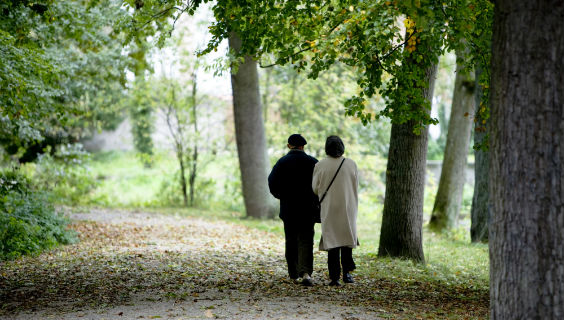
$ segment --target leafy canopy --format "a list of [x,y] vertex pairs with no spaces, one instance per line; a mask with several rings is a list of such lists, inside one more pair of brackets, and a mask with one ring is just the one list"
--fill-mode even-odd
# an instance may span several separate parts
[[[484,0],[461,0],[439,1],[433,0],[389,1],[265,0],[249,1],[227,0],[217,2],[212,6],[216,21],[209,26],[212,38],[202,55],[216,50],[221,42],[233,32],[238,34],[243,41],[239,56],[250,55],[259,60],[262,67],[290,64],[298,71],[305,71],[314,79],[338,62],[351,67],[356,73],[357,93],[345,102],[346,114],[358,117],[365,123],[383,116],[391,119],[393,123],[403,123],[413,120],[419,126],[438,122],[428,115],[429,103],[423,97],[422,90],[426,85],[421,74],[426,67],[436,62],[445,50],[457,49],[462,46],[462,39],[468,39],[473,48],[469,68],[481,61],[487,61],[487,35],[491,33],[491,2]],[[179,15],[185,12],[192,13],[203,1],[178,1],[154,0],[144,2],[144,7],[134,18],[137,26],[149,25],[153,16],[160,21],[166,16],[176,20]],[[374,114],[365,107],[376,94],[382,95],[386,101],[386,108]],[[417,109],[411,106],[424,106]]]

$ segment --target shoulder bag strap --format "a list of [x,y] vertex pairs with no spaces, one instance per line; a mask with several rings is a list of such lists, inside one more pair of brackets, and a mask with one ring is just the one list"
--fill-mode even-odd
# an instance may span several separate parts
[[334,176],[326,190],[323,195],[319,202],[320,204],[323,201],[328,191],[335,179],[338,173],[339,172],[342,165],[346,158],[343,158],[343,159],[338,168]]

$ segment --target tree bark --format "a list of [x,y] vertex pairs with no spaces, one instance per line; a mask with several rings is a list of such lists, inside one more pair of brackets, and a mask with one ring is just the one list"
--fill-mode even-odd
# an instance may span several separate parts
[[[463,66],[457,63],[454,91],[446,144],[438,189],[429,225],[433,229],[437,231],[454,228],[458,221],[465,179],[465,174],[469,144],[471,135],[472,121],[470,114],[474,113],[475,107],[473,97],[474,85],[473,74],[469,72],[464,72]],[[457,60],[461,60],[465,58],[464,53],[457,52]]]
[[[428,126],[424,127],[419,134],[414,133],[416,122],[410,121],[403,124],[392,124],[386,178],[386,188],[378,256],[402,257],[424,263],[425,259],[422,244],[422,230],[423,208],[426,163],[428,136]],[[425,81],[428,85],[427,88],[422,88],[425,98],[430,102],[432,98],[437,68],[437,63],[425,70]],[[413,108],[421,108],[424,106],[413,106]]]
[[520,1],[498,0],[495,5],[492,50],[491,114],[490,141],[490,189],[492,208],[492,222],[490,226],[490,277],[491,319],[564,319],[564,80],[564,5],[561,0],[533,1]]
[[[237,68],[231,67],[231,80],[232,86],[234,118],[239,162],[241,173],[243,195],[247,216],[259,218],[270,218],[275,216],[273,199],[269,193],[267,182],[268,166],[265,133],[258,81],[257,63],[251,56],[245,56],[244,62],[239,64]],[[241,47],[241,39],[235,34],[229,34],[229,46],[237,53]]]
[[[482,148],[474,150],[475,160],[474,172],[475,176],[474,190],[471,211],[471,242],[488,242],[488,227],[490,218],[489,211],[489,152]],[[474,138],[475,144],[481,145],[486,142],[487,136],[486,131],[489,122],[482,123],[483,119],[479,115],[476,109],[475,118],[475,123]],[[483,91],[479,81],[482,72],[482,69],[478,66],[475,73],[475,101],[477,108],[488,107],[481,105]]]

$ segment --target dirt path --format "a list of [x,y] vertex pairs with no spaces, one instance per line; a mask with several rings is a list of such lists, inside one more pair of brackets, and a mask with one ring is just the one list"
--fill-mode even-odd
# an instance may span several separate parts
[[72,213],[73,228],[79,232],[81,241],[77,244],[63,247],[39,256],[0,264],[0,318],[5,319],[284,319],[377,319],[389,316],[385,310],[378,309],[377,304],[369,303],[373,296],[369,294],[370,279],[357,278],[357,283],[337,289],[325,285],[324,254],[316,253],[316,286],[308,288],[293,284],[287,280],[283,255],[283,238],[277,235],[226,222],[122,211],[93,210],[89,213]]

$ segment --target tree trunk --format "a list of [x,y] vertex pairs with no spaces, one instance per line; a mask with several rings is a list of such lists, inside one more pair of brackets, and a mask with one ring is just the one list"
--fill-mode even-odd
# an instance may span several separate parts
[[490,189],[492,209],[492,219],[490,227],[490,277],[491,319],[564,319],[564,78],[564,6],[561,0],[543,1],[520,1],[498,0],[495,6],[492,49],[491,116],[490,139]]
[[[422,229],[423,207],[428,135],[428,126],[423,127],[419,134],[414,133],[415,122],[411,121],[403,124],[392,124],[388,161],[386,175],[386,188],[378,256],[404,257],[419,262],[425,262],[422,244]],[[428,84],[428,88],[422,88],[425,98],[430,102],[432,98],[437,68],[437,63],[426,69],[424,81]],[[422,106],[413,106],[413,108],[422,108]]]
[[[232,67],[231,72],[235,129],[244,200],[247,216],[259,218],[270,218],[275,215],[274,211],[273,200],[269,192],[267,182],[268,166],[265,134],[258,82],[257,62],[249,56],[245,56],[244,62],[238,65],[237,70]],[[229,46],[236,52],[240,50],[241,41],[237,35],[231,34],[229,38]]]
[[[473,95],[474,87],[473,74],[464,72],[461,65],[457,63],[454,91],[446,144],[439,185],[429,225],[433,229],[437,231],[454,228],[457,223],[461,204],[464,185],[468,151],[471,134],[472,122],[470,114],[474,113],[474,104]],[[457,60],[464,59],[464,54],[457,54]]]
[[197,106],[197,76],[195,72],[192,75],[191,110],[192,112],[192,120],[194,131],[193,148],[193,152],[191,162],[192,166],[190,172],[189,180],[190,192],[190,207],[194,207],[194,201],[195,185],[197,174],[197,162],[199,153],[198,152],[199,131],[198,127]]
[[180,169],[180,183],[184,207],[188,207],[187,185],[185,175],[185,160],[184,156],[185,148],[184,133],[183,135],[182,125],[179,120],[178,113],[174,106],[176,102],[175,86],[171,84],[170,86],[171,94],[171,102],[165,110],[166,120],[167,126],[172,138],[173,138],[175,151]]
[[[489,211],[489,189],[489,152],[481,148],[474,151],[475,155],[475,177],[474,190],[471,211],[471,242],[488,242],[488,227],[490,218]],[[475,118],[475,123],[474,138],[475,144],[481,145],[486,142],[487,136],[486,131],[489,122],[482,123],[483,119],[479,116],[480,114],[476,109]],[[482,70],[479,66],[476,68],[475,81],[475,103],[479,108],[486,107],[481,104],[483,92],[482,88],[479,82]]]
[[185,177],[185,168],[184,157],[182,152],[177,152],[177,158],[179,162],[180,170],[180,180],[182,193],[183,197],[183,201],[184,207],[188,207],[188,206],[187,185]]

